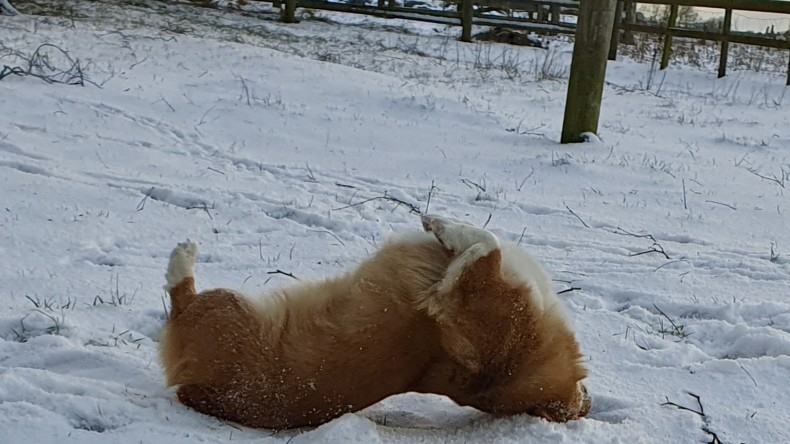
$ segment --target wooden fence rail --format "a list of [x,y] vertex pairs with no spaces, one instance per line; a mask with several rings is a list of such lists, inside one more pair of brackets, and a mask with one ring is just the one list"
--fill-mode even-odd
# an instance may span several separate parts
[[[663,47],[660,68],[665,70],[669,64],[674,37],[690,38],[702,40],[719,42],[721,47],[718,77],[724,77],[726,73],[730,42],[733,43],[790,50],[790,40],[785,40],[748,34],[740,34],[732,32],[732,19],[733,11],[751,11],[790,14],[790,1],[767,0],[620,0],[626,10],[633,4],[643,4],[670,5],[670,10],[666,26],[661,26],[637,24],[634,17],[621,17],[616,21],[613,33],[619,35],[619,29],[628,32],[639,32],[659,35],[663,37]],[[677,27],[677,21],[678,11],[680,6],[719,8],[724,10],[724,17],[721,30],[717,32],[705,30]],[[615,60],[617,52],[617,47],[613,41],[609,56],[610,60]],[[786,84],[790,87],[790,53],[788,59],[787,80]]]
[[[282,20],[289,23],[295,22],[292,13],[296,7],[369,15],[387,18],[393,18],[462,26],[462,41],[471,41],[471,26],[490,26],[531,31],[548,34],[574,34],[576,26],[574,22],[561,22],[561,16],[574,16],[579,6],[579,0],[457,0],[457,8],[442,10],[398,6],[396,0],[379,0],[376,6],[368,5],[363,2],[353,0],[346,3],[324,0],[264,0],[279,6],[282,1],[285,5],[282,15]],[[490,14],[485,11],[516,11],[526,13],[520,16],[507,16]]]
[[[616,20],[608,55],[610,60],[616,59],[621,30],[630,34],[636,32],[663,36],[661,70],[669,66],[674,38],[690,38],[717,42],[722,46],[718,75],[722,78],[726,73],[730,43],[750,45],[790,50],[790,40],[786,40],[733,32],[731,28],[733,11],[769,12],[790,15],[790,1],[774,0],[619,0],[615,14]],[[436,10],[398,6],[396,0],[379,0],[376,7],[357,2],[343,3],[325,0],[270,0],[274,4],[279,6],[283,1],[282,21],[296,23],[295,11],[297,7],[377,16],[435,23],[462,27],[461,41],[470,42],[472,26],[488,26],[550,34],[575,34],[576,22],[563,22],[562,17],[577,15],[580,0],[458,0],[458,7],[453,10]],[[704,7],[724,9],[725,14],[721,31],[717,32],[707,30],[678,27],[676,23],[680,6]],[[666,26],[651,24],[636,23],[636,4],[668,5],[671,9]],[[487,14],[490,10],[509,11],[508,16]],[[787,78],[787,85],[790,85],[790,59],[789,55]],[[522,13],[514,16],[513,11]]]

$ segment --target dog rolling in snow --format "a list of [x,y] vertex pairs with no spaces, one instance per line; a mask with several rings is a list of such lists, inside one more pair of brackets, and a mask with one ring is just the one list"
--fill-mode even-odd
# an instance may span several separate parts
[[585,416],[592,405],[582,382],[586,375],[579,346],[550,280],[538,263],[516,246],[502,243],[492,233],[446,217],[422,216],[425,232],[398,236],[352,272],[334,279],[297,285],[260,298],[250,298],[223,288],[196,293],[194,275],[197,246],[193,243],[180,243],[172,253],[166,277],[172,308],[161,342],[161,355],[168,385],[177,387],[178,400],[197,411],[248,426],[278,429],[321,424],[345,413],[362,409],[391,395],[408,392],[446,395],[457,403],[498,415],[527,413],[553,421],[566,421]]

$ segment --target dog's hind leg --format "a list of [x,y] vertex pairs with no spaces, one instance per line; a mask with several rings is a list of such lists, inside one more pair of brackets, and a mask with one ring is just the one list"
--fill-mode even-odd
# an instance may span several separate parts
[[192,242],[179,243],[171,254],[167,272],[165,289],[170,294],[172,307],[170,314],[171,318],[176,316],[182,312],[192,301],[196,294],[194,274],[194,268],[198,252],[198,248],[196,244]]
[[471,266],[483,258],[490,257],[491,260],[481,262],[475,268],[485,266],[487,270],[480,269],[476,274],[482,277],[481,272],[499,273],[501,260],[500,241],[494,234],[466,223],[452,219],[436,216],[422,215],[422,223],[425,231],[432,232],[443,246],[457,254],[448,268],[438,290],[441,292],[456,284],[464,270]]
[[[436,319],[441,327],[441,343],[450,355],[473,373],[480,371],[487,348],[485,342],[489,334],[497,335],[479,323],[493,315],[492,311],[508,305],[497,301],[499,296],[504,296],[509,291],[508,286],[503,280],[501,271],[502,255],[499,239],[490,232],[465,223],[442,217],[423,215],[422,222],[425,230],[432,233],[444,247],[455,254],[446,270],[442,280],[432,287],[429,293],[421,302],[420,307],[425,309],[428,315]],[[492,293],[498,298],[491,298]]]

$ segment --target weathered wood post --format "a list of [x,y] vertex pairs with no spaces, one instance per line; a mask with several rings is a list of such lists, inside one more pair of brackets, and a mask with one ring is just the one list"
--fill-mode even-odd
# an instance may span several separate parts
[[676,3],[670,6],[670,12],[667,25],[663,50],[660,67],[661,70],[665,69],[668,67],[672,50],[673,38],[672,30],[676,25],[679,7]]
[[787,80],[786,85],[789,86],[790,86],[790,54],[789,52],[788,63]]
[[282,18],[281,18],[284,23],[298,23],[295,14],[297,4],[297,0],[285,0],[285,7],[282,13]]
[[471,33],[473,17],[473,0],[462,0],[461,23],[462,21],[462,31],[461,42],[471,42]]
[[538,5],[538,13],[537,18],[539,22],[548,22],[548,10],[543,6],[545,5]]
[[722,29],[721,54],[718,74],[718,78],[722,78],[726,75],[726,71],[728,58],[729,42],[729,36],[731,28],[732,16],[732,9],[726,9]]
[[582,133],[588,132],[597,133],[606,69],[607,59],[611,38],[617,0],[581,0],[573,52],[561,140],[561,143],[572,143],[584,141]]
[[551,4],[550,7],[551,23],[554,24],[559,24],[560,22],[561,10],[561,6],[557,4]]
[[622,17],[624,5],[622,0],[618,0],[615,11],[615,18],[612,33],[608,58],[610,60],[616,60],[618,47],[620,38],[620,30],[622,21]]
[[[636,3],[630,0],[625,0],[625,21],[626,25],[634,25],[636,22]],[[635,40],[633,32],[627,26],[623,35],[623,42],[628,45],[635,45]]]

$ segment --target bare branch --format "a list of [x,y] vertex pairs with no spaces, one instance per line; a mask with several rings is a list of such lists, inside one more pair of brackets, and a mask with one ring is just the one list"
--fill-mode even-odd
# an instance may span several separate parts
[[672,260],[665,251],[661,245],[656,242],[651,246],[648,250],[636,253],[630,253],[628,257],[633,257],[653,253],[658,253],[664,256],[668,260]]
[[345,246],[345,243],[338,237],[333,233],[331,231],[325,230],[318,230],[308,229],[307,231],[315,232],[319,233],[328,234],[337,240],[341,245]]
[[565,204],[566,209],[582,223],[585,227],[589,229],[590,227],[583,219],[566,205]]
[[398,206],[403,205],[409,208],[409,212],[416,214],[423,214],[420,210],[416,205],[409,203],[397,198],[390,196],[385,192],[384,196],[375,197],[371,198],[352,204],[347,205],[342,207],[331,209],[335,211],[346,209],[362,205],[369,202],[379,200],[383,200],[397,203]]
[[153,192],[155,188],[156,187],[151,187],[145,194],[143,198],[138,204],[136,208],[137,211],[141,211],[144,209],[146,202]]
[[429,190],[425,211],[425,214],[429,214],[429,209],[432,196],[434,190],[436,189],[434,180],[431,181],[431,186]]
[[521,245],[521,243],[525,235],[525,233],[527,229],[527,227],[525,226],[517,243],[517,245]]
[[640,238],[646,238],[654,242],[658,242],[657,241],[651,234],[636,234],[623,229],[621,227],[617,227],[613,232],[614,234],[630,236]]
[[710,200],[706,200],[705,202],[719,205],[724,206],[733,210],[737,210],[737,208],[735,206],[728,204],[716,201]]
[[276,269],[278,270],[267,272],[268,275],[281,274],[287,276],[296,280],[299,280],[299,278],[295,277],[292,273],[281,271],[283,270]]
[[485,229],[491,220],[492,218],[492,213],[489,213],[488,217],[485,223],[483,224],[482,229]]

